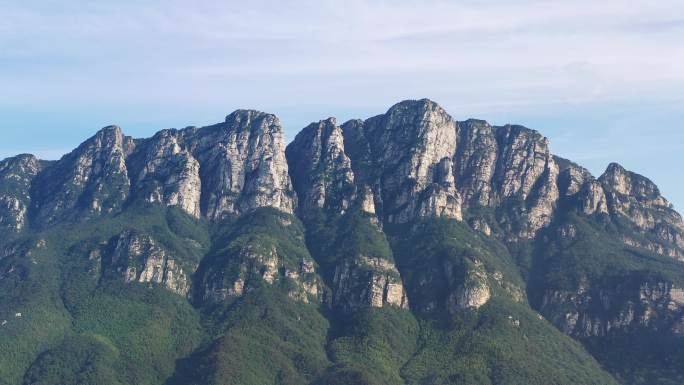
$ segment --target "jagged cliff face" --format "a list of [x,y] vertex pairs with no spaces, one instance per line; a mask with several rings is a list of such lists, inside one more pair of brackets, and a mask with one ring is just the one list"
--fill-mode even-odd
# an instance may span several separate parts
[[[94,262],[95,267],[102,270],[102,274],[111,275],[128,283],[136,282],[147,284],[158,284],[182,296],[187,296],[191,283],[189,277],[179,262],[166,249],[150,236],[127,230],[117,236],[101,247],[95,249],[89,253],[89,259]],[[190,266],[189,271],[194,271],[194,267]]]
[[237,111],[227,117],[225,122],[209,127],[162,131],[150,139],[136,141],[123,135],[119,127],[106,127],[71,153],[45,170],[35,188],[32,211],[37,225],[54,223],[77,210],[88,217],[120,212],[125,204],[141,201],[179,207],[192,216],[218,220],[227,215],[241,215],[260,207],[274,207],[289,213],[294,211],[295,201],[285,159],[282,127],[275,116],[254,111]]
[[119,212],[130,194],[130,182],[125,161],[126,156],[133,146],[132,139],[123,135],[119,127],[111,126],[103,129],[94,136],[41,174],[33,199],[33,214],[36,223],[47,225],[54,223],[69,216],[80,215],[91,217]]
[[197,218],[201,217],[201,199],[202,185],[200,175],[200,163],[186,147],[183,136],[174,131],[161,131],[146,143],[140,146],[142,148],[137,153],[130,157],[129,163],[134,175],[134,193],[138,198],[148,202],[180,207],[189,214]]
[[301,131],[287,149],[287,156],[291,170],[292,179],[299,197],[299,208],[305,217],[317,209],[323,209],[338,214],[343,214],[349,207],[357,195],[354,173],[351,166],[351,161],[345,150],[343,134],[335,119],[330,119],[312,124]]
[[418,218],[442,217],[463,220],[463,211],[469,207],[496,207],[509,201],[520,201],[519,209],[510,211],[518,231],[512,231],[512,236],[527,239],[533,238],[539,230],[550,223],[559,198],[558,181],[559,168],[550,152],[547,139],[536,132],[519,126],[493,127],[482,121],[455,122],[439,105],[427,100],[402,102],[391,108],[386,114],[363,121],[351,121],[342,126],[354,174],[373,192],[375,208],[387,223],[405,223]]
[[645,177],[628,171],[613,162],[599,179],[607,197],[609,210],[612,215],[620,217],[634,225],[638,232],[646,235],[646,240],[639,240],[629,236],[624,237],[624,242],[632,246],[649,249],[655,253],[667,255],[680,259],[684,259],[684,239],[682,235],[684,231],[684,223],[680,214],[673,210],[672,206],[660,193],[656,185]]
[[591,287],[587,284],[576,291],[550,291],[545,294],[541,307],[542,312],[565,333],[578,337],[605,337],[617,332],[627,332],[641,329],[650,330],[659,330],[671,333],[675,336],[681,336],[684,331],[684,291],[670,282],[655,280],[643,277],[630,277],[628,279],[612,282],[608,285]]
[[[115,126],[106,127],[57,162],[43,162],[28,154],[0,161],[0,283],[17,282],[56,260],[35,258],[40,252],[80,256],[76,267],[86,266],[86,282],[96,288],[114,281],[127,287],[157,288],[206,312],[249,305],[254,293],[279,293],[302,306],[313,306],[348,319],[384,307],[388,314],[437,320],[484,314],[504,303],[521,310],[575,338],[609,338],[617,333],[662,332],[674,337],[684,336],[684,269],[677,260],[684,260],[684,222],[650,180],[612,163],[598,179],[580,166],[552,154],[548,140],[539,133],[518,125],[494,126],[480,120],[456,121],[437,104],[426,99],[399,103],[380,116],[338,124],[334,117],[306,126],[286,148],[279,120],[272,114],[239,109],[214,126],[164,130],[147,139],[131,139]],[[79,226],[81,233],[67,237],[70,244],[55,252],[42,236],[54,228]],[[148,209],[165,213],[159,223],[137,226],[124,220]],[[506,314],[506,327],[525,328],[525,318]],[[86,226],[95,222],[107,235],[99,239]],[[70,278],[69,263],[60,274]]]
[[273,207],[291,214],[296,206],[284,153],[285,147],[282,128],[278,119],[273,115],[250,111],[239,110],[229,115],[224,124],[200,129],[196,142],[191,144],[201,165],[202,172],[200,176],[206,187],[202,193],[203,204],[208,218],[217,220],[227,214],[243,214],[260,207]]
[[461,219],[461,197],[455,186],[452,158],[455,152],[457,129],[456,122],[440,107],[433,102],[424,101],[419,103],[411,102],[401,103],[393,107],[386,114],[363,121],[352,121],[343,126],[345,138],[355,150],[349,153],[354,170],[372,189],[375,199],[375,208],[384,220],[390,223],[404,223],[420,217],[440,217]]
[[30,189],[33,178],[37,175],[41,168],[40,162],[33,155],[20,155],[0,162],[0,233],[5,232],[15,233],[21,231],[26,226],[28,210],[31,204],[31,200]]
[[[363,175],[358,180],[352,168],[350,157],[346,153],[343,132],[333,118],[308,126],[298,134],[286,151],[294,186],[299,198],[299,207],[300,215],[310,228],[316,226],[315,222],[323,215],[327,217],[327,223],[322,227],[333,227],[332,223],[339,222],[344,224],[335,226],[337,232],[347,232],[352,227],[360,225],[356,222],[344,223],[344,217],[361,212],[361,220],[367,227],[368,232],[386,243],[375,214],[374,195],[370,186],[363,181]],[[390,254],[378,255],[373,251],[350,247],[324,266],[329,272],[329,280],[332,292],[328,301],[335,308],[350,311],[365,307],[376,307],[391,306],[408,309],[408,300],[398,271]],[[330,260],[329,254],[337,254],[337,250],[324,248],[319,251],[319,259]],[[336,244],[332,239],[321,239],[317,242]],[[347,239],[346,243],[354,243],[353,239]]]

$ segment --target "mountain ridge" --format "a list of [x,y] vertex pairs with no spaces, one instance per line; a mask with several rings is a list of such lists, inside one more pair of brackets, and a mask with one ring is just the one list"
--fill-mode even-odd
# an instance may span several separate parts
[[[150,138],[132,139],[116,126],[107,126],[58,161],[46,162],[28,154],[0,160],[0,285],[5,289],[0,306],[0,345],[12,352],[10,361],[0,361],[0,371],[9,383],[77,382],[84,351],[103,361],[91,374],[101,383],[296,384],[550,383],[586,383],[671,384],[684,378],[674,359],[684,352],[684,222],[653,182],[612,162],[598,179],[579,165],[551,154],[548,139],[538,132],[518,125],[493,126],[482,120],[456,121],[435,102],[424,99],[399,102],[382,115],[339,123],[333,117],[308,125],[286,146],[282,126],[277,116],[253,110],[237,110],[213,126],[161,130]],[[32,330],[44,330],[51,322],[62,326],[44,337],[31,337]],[[68,358],[61,367],[77,366],[71,371],[51,366],[60,354]],[[672,361],[658,359],[657,346],[671,352]],[[161,318],[169,327],[159,329],[149,316]],[[142,326],[136,341],[123,338]],[[144,340],[156,347],[146,356]],[[43,314],[53,322],[23,315]],[[35,342],[16,346],[18,337]]]

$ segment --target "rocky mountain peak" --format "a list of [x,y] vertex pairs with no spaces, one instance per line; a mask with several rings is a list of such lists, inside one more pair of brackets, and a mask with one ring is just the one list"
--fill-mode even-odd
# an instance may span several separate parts
[[273,115],[251,110],[238,110],[227,116],[225,123],[201,129],[193,140],[193,152],[202,165],[200,177],[205,188],[202,192],[202,203],[209,218],[218,219],[227,214],[238,214],[245,213],[264,206],[277,208],[285,212],[292,213],[296,205],[296,200],[289,176],[285,152],[284,132],[279,119]]
[[680,259],[684,259],[684,223],[680,214],[675,211],[672,206],[661,194],[655,183],[643,176],[627,170],[616,163],[611,163],[599,180],[607,196],[608,207],[611,214],[633,224],[640,231],[645,233],[646,237],[642,239],[636,239],[631,236],[626,236],[623,241],[631,246],[647,249],[656,253],[666,255]]
[[342,130],[336,123],[336,119],[330,118],[309,125],[300,132],[286,150],[286,155],[291,169],[290,172],[294,187],[299,197],[300,208],[304,216],[313,210],[325,208],[342,214],[349,206],[355,195],[354,176],[351,165],[351,161],[345,152],[345,144]]
[[363,167],[355,167],[355,173],[374,187],[377,202],[381,212],[387,221],[401,223],[422,216],[440,216],[461,219],[461,199],[454,182],[452,158],[457,146],[457,124],[438,104],[426,99],[416,101],[405,101],[392,106],[386,114],[371,118],[363,122],[352,122],[344,125],[345,138],[354,149],[351,153],[352,163]]
[[272,132],[282,136],[283,134],[282,126],[279,119],[274,115],[255,110],[239,109],[226,116],[225,123],[219,126],[228,133],[235,133],[239,134],[245,132],[254,132],[254,134],[270,133]]
[[621,194],[633,196],[637,199],[645,201],[649,201],[654,204],[670,207],[670,204],[662,197],[657,185],[647,178],[635,173],[629,171],[617,163],[610,163],[603,175],[599,179],[604,185],[606,189]]
[[28,175],[37,174],[42,166],[41,162],[38,158],[31,154],[22,154],[0,160],[0,177],[4,182],[0,188],[8,188],[4,184],[13,180],[20,180],[22,176]]
[[72,152],[64,156],[40,175],[40,182],[36,187],[34,207],[34,215],[38,223],[45,224],[53,223],[63,217],[75,215],[77,211],[92,216],[119,211],[129,194],[130,184],[125,159],[134,146],[132,139],[124,136],[120,128],[115,126],[109,126],[102,129]]
[[119,126],[115,125],[110,125],[102,128],[96,133],[95,137],[112,135],[113,136],[122,137],[123,135],[122,129]]
[[185,211],[195,217],[205,216],[212,220],[219,220],[228,215],[241,215],[260,207],[274,207],[289,213],[293,212],[296,200],[292,188],[285,159],[285,150],[283,130],[279,120],[274,115],[252,110],[237,110],[226,117],[225,122],[201,128],[190,127],[182,130],[164,130],[140,145],[128,162],[135,176],[135,198],[180,207]]

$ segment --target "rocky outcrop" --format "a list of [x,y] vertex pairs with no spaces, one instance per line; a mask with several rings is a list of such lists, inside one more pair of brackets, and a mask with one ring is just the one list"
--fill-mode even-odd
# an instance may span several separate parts
[[93,137],[40,174],[33,202],[34,215],[38,224],[50,224],[68,216],[74,216],[77,212],[86,217],[93,217],[108,213],[115,213],[121,210],[130,193],[130,184],[125,159],[135,145],[132,139],[123,135],[120,127],[110,126],[102,129]]
[[380,308],[386,306],[392,306],[402,308],[408,308],[408,299],[398,271],[393,262],[383,258],[377,257],[360,256],[356,258],[343,260],[335,269],[333,282],[333,306],[348,311],[354,310],[365,307],[371,307]]
[[644,248],[657,253],[684,259],[684,223],[680,214],[675,211],[670,203],[663,197],[655,184],[645,177],[626,170],[615,162],[608,166],[606,172],[598,179],[607,195],[608,209],[611,215],[620,221],[629,223],[635,227],[636,231],[644,235],[636,239],[632,236],[627,236],[623,239],[628,245]]
[[[464,209],[477,206],[494,207],[513,199],[521,200],[521,204],[509,219],[519,224],[519,237],[531,238],[551,221],[559,198],[557,179],[560,170],[548,148],[548,140],[535,131],[519,126],[493,127],[486,122],[472,119],[464,122],[456,122],[435,102],[424,100],[402,102],[389,109],[387,113],[364,121],[353,120],[342,125],[344,140],[344,152],[351,161],[356,192],[363,191],[366,197],[372,193],[373,200],[365,199],[366,207],[379,215],[384,223],[406,223],[420,218],[439,217],[462,220]],[[314,141],[294,140],[291,152],[305,153],[301,148]],[[312,129],[308,127],[301,135]]]
[[15,157],[6,159],[0,162],[0,234],[4,232],[17,233],[21,231],[26,227],[28,218],[28,210],[31,204],[30,190],[32,181],[41,169],[41,165],[38,159],[32,155],[20,155]]
[[454,167],[459,190],[465,203],[470,206],[492,206],[495,198],[492,181],[496,168],[498,153],[498,146],[496,136],[496,129],[484,121],[471,119],[459,124],[459,143],[456,155],[454,159]]
[[486,271],[482,262],[476,259],[467,260],[465,273],[461,274],[456,273],[460,270],[450,265],[446,266],[447,277],[450,285],[453,289],[447,298],[447,309],[450,313],[454,314],[461,310],[468,309],[478,309],[487,303],[492,295],[491,289],[488,282]]
[[452,161],[456,148],[457,124],[444,110],[435,103],[428,100],[402,102],[392,107],[386,114],[363,121],[353,121],[343,125],[345,142],[354,149],[349,153],[355,173],[372,186],[376,197],[375,208],[380,212],[384,220],[391,223],[404,223],[420,217],[445,217],[460,220],[462,216],[460,195],[456,188]]
[[636,329],[657,330],[670,330],[677,334],[684,315],[684,290],[667,281],[642,280],[635,276],[609,285],[591,286],[586,280],[576,291],[558,290],[548,291],[544,296],[540,310],[542,314],[564,332],[577,337],[603,337],[618,332],[628,332]]
[[240,215],[261,207],[273,207],[287,213],[293,213],[296,204],[296,200],[288,172],[288,167],[285,156],[285,147],[282,127],[279,120],[273,115],[251,110],[238,110],[227,116],[225,123],[190,131],[191,151],[200,163],[200,175],[202,183],[202,206],[208,219],[217,220],[229,214]]
[[[182,130],[164,130],[147,140],[134,140],[124,135],[118,126],[107,127],[40,174],[32,190],[32,216],[38,224],[44,225],[57,222],[76,212],[86,218],[119,212],[123,206],[133,200],[178,207],[196,218],[204,216],[212,220],[219,220],[228,215],[241,215],[262,207],[273,207],[291,214],[297,204],[288,172],[282,128],[276,116],[255,111],[239,110],[227,116],[224,123],[201,128],[190,127]],[[16,199],[6,199],[7,210],[22,210]]]
[[140,150],[129,159],[129,164],[134,180],[134,195],[147,202],[179,207],[189,214],[197,218],[201,216],[200,202],[202,187],[200,176],[200,165],[197,159],[187,149],[182,136],[177,130],[164,130],[157,134],[143,145]]
[[304,230],[300,223],[291,215],[277,210],[263,208],[241,218],[235,223],[221,230],[225,231],[214,249],[202,260],[195,279],[199,286],[195,290],[194,300],[198,303],[214,303],[236,299],[259,287],[270,287],[285,291],[289,297],[304,302],[320,302],[323,298],[323,286],[314,261],[308,252],[304,243]]
[[538,133],[520,126],[507,125],[498,129],[497,134],[501,149],[501,154],[498,160],[497,170],[495,176],[495,182],[499,194],[502,199],[518,196],[524,200],[531,194],[540,177],[547,172],[555,162],[549,151],[547,138],[543,137]]
[[511,200],[521,202],[513,206],[514,215],[520,223],[519,237],[528,239],[533,238],[539,230],[550,223],[556,208],[559,197],[557,182],[559,169],[549,149],[548,140],[537,132],[520,126],[509,126],[500,127],[497,132],[497,140],[501,148],[496,171],[493,181],[500,201]]
[[[309,125],[301,131],[287,148],[286,153],[294,186],[299,198],[299,208],[304,216],[317,209],[323,209],[334,214],[343,214],[349,207],[356,196],[356,187],[350,159],[345,152],[344,140],[342,130],[336,123],[334,117],[330,119]],[[364,195],[364,205],[370,205],[365,200]]]
[[190,276],[196,267],[192,265],[189,269],[184,270],[179,260],[173,256],[158,242],[148,235],[132,231],[125,231],[113,239],[103,250],[97,249],[90,253],[90,258],[100,259],[104,273],[122,279],[129,284],[134,282],[159,285],[185,297],[188,293],[191,285]]
[[266,247],[256,244],[248,244],[235,251],[227,262],[227,266],[204,275],[202,283],[202,302],[220,302],[232,298],[236,298],[257,287],[261,283],[272,285],[289,282],[295,286],[288,291],[290,298],[304,302],[316,301],[320,300],[322,292],[313,261],[307,258],[302,258],[296,266],[288,266],[276,247],[272,245]]

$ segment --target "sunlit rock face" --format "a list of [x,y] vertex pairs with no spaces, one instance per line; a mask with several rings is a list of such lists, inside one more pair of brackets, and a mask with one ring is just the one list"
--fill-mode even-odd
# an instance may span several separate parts
[[608,210],[612,216],[622,218],[632,224],[638,232],[645,233],[646,236],[639,239],[629,235],[624,235],[624,242],[630,246],[647,249],[653,252],[684,260],[684,223],[680,214],[675,211],[672,206],[661,194],[657,186],[650,180],[638,174],[626,170],[616,163],[611,163],[599,180],[607,196]]
[[202,186],[202,206],[208,219],[216,220],[230,214],[240,215],[261,207],[272,207],[288,213],[293,213],[296,203],[288,171],[282,127],[279,120],[273,115],[247,110],[239,110],[227,116],[225,123],[199,129],[191,136],[189,145],[193,153],[200,163]]
[[336,267],[333,282],[333,306],[350,311],[365,307],[381,308],[385,306],[391,306],[408,309],[408,300],[399,272],[394,263],[382,258],[361,256],[356,259],[346,259]]
[[345,141],[354,171],[358,179],[371,188],[375,197],[374,210],[388,223],[404,223],[422,217],[442,217],[460,220],[462,216],[461,196],[456,187],[453,165],[457,142],[457,123],[437,104],[428,100],[402,102],[394,106],[385,114],[363,121],[350,121],[342,126]]
[[[119,213],[125,205],[133,201],[139,201],[178,207],[196,218],[204,216],[212,220],[218,220],[228,215],[241,215],[260,207],[273,207],[292,214],[296,201],[291,184],[284,152],[285,147],[281,124],[275,116],[255,111],[238,110],[227,117],[225,122],[210,127],[166,130],[160,132],[150,139],[134,140],[124,135],[119,127],[106,127],[61,160],[51,165],[41,174],[33,195],[32,210],[35,221],[40,224],[55,223],[76,210],[88,217]],[[6,206],[11,208],[17,206],[16,202],[7,200]]]
[[669,330],[676,334],[680,332],[680,328],[684,314],[684,290],[666,281],[645,280],[635,277],[613,285],[593,286],[587,281],[574,291],[549,291],[545,294],[540,310],[542,314],[564,332],[577,337],[602,337],[621,332],[627,332],[641,328],[649,330]]
[[125,158],[135,147],[132,139],[124,136],[121,129],[115,126],[110,126],[102,129],[94,136],[40,174],[32,203],[35,220],[40,224],[47,225],[78,213],[86,217],[93,217],[120,212],[130,193],[130,183]]
[[187,295],[191,283],[188,275],[194,271],[186,272],[168,251],[150,236],[130,231],[126,231],[120,234],[115,241],[109,259],[112,269],[121,274],[125,282],[133,282],[155,284],[160,285],[183,296]]
[[133,172],[135,196],[147,202],[179,207],[192,216],[198,218],[202,215],[200,203],[202,187],[199,162],[185,146],[184,137],[176,130],[166,130],[157,134],[141,147],[137,153],[130,157],[128,162]]
[[492,182],[496,168],[497,160],[499,155],[496,134],[496,129],[484,121],[471,119],[467,121],[459,123],[459,140],[457,152],[454,161],[456,177],[458,181],[458,187],[465,203],[471,205],[492,206],[495,201],[495,194]]
[[15,157],[6,159],[0,162],[0,234],[3,232],[16,233],[21,232],[26,226],[28,218],[28,210],[31,204],[31,196],[30,191],[32,181],[41,169],[41,165],[38,159],[32,155],[20,155]]
[[[299,209],[305,217],[317,209],[322,209],[337,214],[343,214],[349,207],[358,194],[350,159],[345,152],[345,146],[342,131],[335,119],[331,118],[308,126],[301,131],[287,148],[286,154],[290,165],[292,179],[299,198]],[[362,198],[366,207],[370,206],[372,211],[372,195],[368,203],[368,196],[364,195]],[[372,194],[364,190],[362,194]]]

